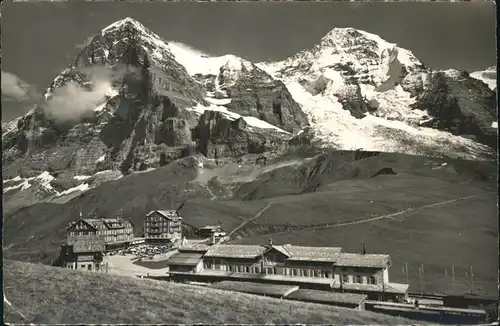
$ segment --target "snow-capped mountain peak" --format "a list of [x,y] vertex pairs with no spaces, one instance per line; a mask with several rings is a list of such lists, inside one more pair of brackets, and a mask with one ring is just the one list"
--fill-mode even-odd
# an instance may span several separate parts
[[323,37],[318,44],[309,49],[303,50],[283,61],[274,63],[262,63],[258,65],[272,75],[280,78],[301,80],[305,79],[310,81],[314,80],[330,69],[341,73],[349,79],[358,83],[368,84],[379,86],[389,79],[391,75],[395,73],[399,74],[404,66],[406,72],[423,69],[424,65],[409,51],[398,47],[395,43],[391,43],[374,34],[352,28],[334,28]]
[[[168,45],[168,42],[144,26],[143,24],[132,18],[128,17],[113,23],[101,30],[100,36],[106,39],[111,48],[121,42],[127,42],[129,37],[138,37],[137,41],[145,51],[151,54],[152,59],[160,61],[173,56]],[[105,49],[105,52],[109,52],[109,49]]]
[[147,28],[138,21],[130,17],[126,17],[113,23],[102,29],[102,33],[104,33],[108,32],[125,27],[126,25],[130,25],[139,30],[141,30],[144,32],[148,32]]

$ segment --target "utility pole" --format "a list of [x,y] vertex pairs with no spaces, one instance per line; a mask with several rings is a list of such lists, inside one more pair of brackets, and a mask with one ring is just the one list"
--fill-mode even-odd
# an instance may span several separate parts
[[455,281],[455,265],[452,265],[452,282],[454,285]]
[[425,276],[424,271],[424,266],[422,262],[421,266],[422,278],[421,283],[422,281],[422,291],[423,293],[424,285]]
[[448,282],[448,273],[446,268],[445,270],[445,292],[447,292]]
[[474,276],[472,266],[473,265],[469,266],[469,268],[471,279],[471,293],[473,293],[474,289]]
[[420,287],[420,297],[422,296],[423,290],[422,275],[422,271],[421,267],[419,267],[419,271]]
[[405,272],[406,276],[406,284],[409,284],[409,277],[408,268],[408,264],[409,263],[405,262],[405,268],[406,274]]

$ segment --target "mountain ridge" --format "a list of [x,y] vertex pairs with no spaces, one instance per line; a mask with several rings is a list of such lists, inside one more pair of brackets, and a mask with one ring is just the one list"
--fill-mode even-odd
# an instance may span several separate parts
[[[201,166],[212,160],[218,163],[240,161],[247,155],[263,155],[268,158],[284,155],[297,144],[323,148],[405,153],[417,155],[488,160],[492,158],[496,140],[496,129],[492,128],[494,112],[493,93],[482,83],[463,72],[432,71],[408,51],[373,34],[351,28],[334,28],[311,49],[306,49],[279,63],[254,63],[230,54],[217,57],[191,50],[179,43],[168,42],[132,18],[125,18],[105,27],[80,51],[71,65],[55,78],[44,94],[45,99],[24,116],[2,125],[4,196],[22,201],[23,205],[41,200],[70,200],[80,192],[131,173],[151,170],[187,156],[195,155]],[[460,137],[472,134],[475,139]]]

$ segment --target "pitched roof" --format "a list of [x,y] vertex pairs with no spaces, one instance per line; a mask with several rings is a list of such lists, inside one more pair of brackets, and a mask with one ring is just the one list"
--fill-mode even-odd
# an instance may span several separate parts
[[88,225],[92,228],[97,229],[97,227],[90,221],[93,219],[78,219],[78,220],[70,222],[67,228],[65,229],[67,230],[74,226],[75,225],[80,222],[83,222]]
[[150,211],[146,216],[148,217],[155,213],[157,213],[166,218],[171,219],[177,219],[181,220],[183,218],[179,216],[177,211],[175,210],[152,210],[154,211]]
[[167,260],[167,264],[170,265],[195,266],[202,260],[203,253],[196,253],[180,252],[173,255]]
[[294,261],[304,261],[327,262],[336,262],[340,253],[342,252],[342,248],[338,247],[316,247],[296,246],[288,245],[281,246],[290,254],[289,260]]
[[68,229],[75,225],[77,223],[81,221],[82,221],[90,226],[96,230],[104,227],[110,229],[117,229],[124,228],[128,226],[132,226],[131,222],[127,220],[115,218],[84,218],[86,219],[82,219],[72,222],[68,228]]
[[288,258],[292,257],[291,256],[290,252],[283,246],[281,245],[269,245],[271,246],[267,246],[266,245],[267,249],[265,253],[266,253],[272,250],[275,250],[279,252]]
[[199,229],[202,230],[209,230],[218,229],[222,229],[221,226],[215,225],[209,225],[205,226]]
[[97,228],[100,226],[104,226],[109,229],[117,229],[124,228],[129,226],[133,226],[131,222],[127,220],[115,218],[101,218],[99,219],[84,219],[84,222],[85,221]]
[[338,266],[366,267],[379,268],[383,268],[387,267],[390,263],[390,259],[389,255],[381,254],[368,254],[346,253],[340,253],[337,261],[335,264]]
[[205,257],[212,257],[235,258],[254,258],[258,256],[263,254],[266,249],[265,247],[258,245],[227,245],[222,244],[218,245],[212,245],[205,255]]
[[395,293],[405,293],[407,292],[409,288],[409,284],[398,283],[394,283],[390,282],[385,284],[385,291]]
[[[367,284],[351,283],[342,283],[342,287],[347,290],[367,291],[374,292],[381,292],[401,294],[405,294],[408,290],[409,286],[408,284],[390,283]],[[334,282],[334,288],[338,290],[341,286],[339,282]]]
[[309,301],[321,303],[335,303],[360,304],[368,298],[366,294],[347,293],[343,293],[328,291],[316,290],[300,289],[293,292],[285,297],[287,299],[294,299],[304,301]]
[[204,253],[208,251],[210,247],[210,245],[202,243],[196,243],[194,244],[187,244],[180,247],[178,248],[179,252],[202,252]]

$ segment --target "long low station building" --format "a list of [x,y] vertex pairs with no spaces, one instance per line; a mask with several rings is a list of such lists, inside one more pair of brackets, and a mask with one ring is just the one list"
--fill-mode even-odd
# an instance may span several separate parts
[[375,300],[403,302],[408,298],[408,284],[393,283],[389,281],[389,269],[391,262],[389,255],[381,254],[368,254],[346,253],[339,247],[312,247],[287,245],[239,245],[223,244],[183,246],[179,248],[179,252],[168,260],[170,279],[174,281],[216,282],[225,280],[295,285],[305,289],[314,289],[348,293],[359,293],[366,294],[369,300]]

